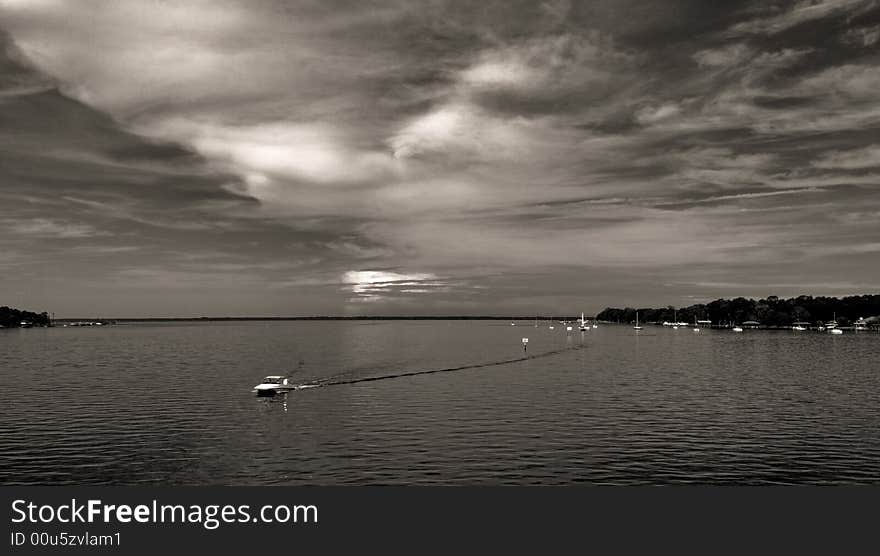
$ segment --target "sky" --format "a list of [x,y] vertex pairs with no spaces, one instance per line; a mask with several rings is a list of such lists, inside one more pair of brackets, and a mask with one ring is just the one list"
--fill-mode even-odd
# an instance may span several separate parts
[[379,315],[572,315],[613,306],[684,306],[717,298],[878,293],[880,278],[880,1],[870,0],[710,2],[706,0],[538,2],[191,0],[0,0],[0,303],[72,317]]

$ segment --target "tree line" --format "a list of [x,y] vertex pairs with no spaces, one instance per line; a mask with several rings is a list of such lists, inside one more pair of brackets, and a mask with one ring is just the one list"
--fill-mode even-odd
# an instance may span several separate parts
[[24,321],[25,325],[41,326],[50,326],[50,319],[48,313],[44,312],[40,313],[30,312],[4,306],[0,308],[0,325],[7,328],[20,327]]
[[673,322],[676,318],[680,322],[692,323],[696,320],[710,320],[717,325],[754,321],[768,327],[788,327],[797,322],[812,323],[828,323],[835,319],[840,326],[848,326],[863,317],[871,324],[880,324],[880,295],[859,295],[840,298],[803,296],[786,299],[771,296],[757,300],[740,297],[732,299],[718,299],[706,304],[697,304],[682,308],[671,306],[660,308],[606,308],[596,316],[598,320],[613,322],[635,322],[637,309],[640,322],[651,323]]

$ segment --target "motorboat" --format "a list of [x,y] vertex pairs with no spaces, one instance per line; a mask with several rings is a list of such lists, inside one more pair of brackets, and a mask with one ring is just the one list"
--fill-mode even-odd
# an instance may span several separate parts
[[837,328],[833,328],[829,330],[829,332],[830,334],[839,335],[843,334],[843,330]]
[[296,389],[295,385],[289,383],[289,381],[286,377],[278,375],[271,375],[264,378],[261,383],[255,386],[253,390],[259,396],[273,396],[279,393],[284,393]]
[[740,333],[743,332],[743,328],[739,326],[734,326],[732,329],[733,333],[734,332]]

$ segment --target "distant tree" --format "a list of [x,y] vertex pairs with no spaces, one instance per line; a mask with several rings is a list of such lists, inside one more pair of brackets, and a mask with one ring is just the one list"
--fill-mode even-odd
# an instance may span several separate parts
[[811,314],[806,308],[801,305],[798,305],[793,308],[791,317],[792,315],[793,322],[809,322],[811,318]]
[[[839,324],[846,326],[860,318],[875,319],[880,323],[880,295],[861,295],[841,298],[804,296],[788,299],[780,299],[776,296],[769,296],[765,299],[758,300],[742,298],[726,299],[718,299],[706,304],[698,304],[678,310],[678,321],[692,322],[694,318],[711,320],[715,324],[734,322],[756,321],[768,327],[785,327],[799,321],[817,323],[829,322],[836,317]],[[670,321],[674,319],[676,308],[671,306],[660,308],[639,308],[639,320],[645,323]],[[607,308],[597,315],[597,319],[615,322],[635,322],[635,309]]]
[[23,322],[35,326],[47,326],[51,323],[47,312],[38,313],[20,310],[12,308],[3,305],[0,309],[0,326],[7,328],[20,327]]

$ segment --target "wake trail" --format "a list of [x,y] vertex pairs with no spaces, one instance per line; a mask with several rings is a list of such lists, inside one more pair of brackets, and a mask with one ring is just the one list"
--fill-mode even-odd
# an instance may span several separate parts
[[585,344],[553,350],[534,355],[528,355],[516,358],[445,368],[405,372],[359,378],[336,380],[331,378],[324,381],[318,380],[299,385],[296,389],[302,389],[346,385],[385,380],[441,373],[456,372],[493,367],[549,357],[570,351],[574,351],[586,348]]

